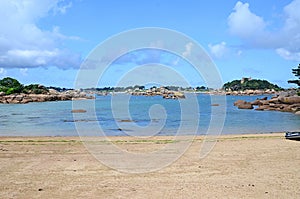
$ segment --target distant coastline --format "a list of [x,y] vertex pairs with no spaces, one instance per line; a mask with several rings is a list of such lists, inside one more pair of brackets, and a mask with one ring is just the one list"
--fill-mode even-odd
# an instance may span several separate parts
[[120,93],[124,93],[137,96],[161,96],[165,99],[185,99],[185,93],[200,93],[212,95],[223,95],[246,96],[275,95],[273,96],[295,96],[299,95],[299,89],[284,89],[265,80],[260,80],[249,78],[243,78],[240,80],[235,80],[225,83],[221,89],[214,89],[203,86],[189,87],[184,88],[179,86],[153,86],[147,89],[143,86],[139,85],[123,87],[111,87],[95,88],[69,89],[57,87],[48,87],[38,84],[33,84],[25,86],[17,81],[19,80],[8,77],[0,80],[0,103],[5,104],[23,104],[33,102],[60,101],[71,100],[94,99],[96,95],[114,95]]

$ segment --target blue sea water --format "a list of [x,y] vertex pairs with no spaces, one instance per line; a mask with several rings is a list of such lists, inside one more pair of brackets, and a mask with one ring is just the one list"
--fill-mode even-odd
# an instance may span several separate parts
[[[206,134],[209,129],[213,131],[215,126],[216,132],[221,125],[221,134],[232,134],[265,133],[288,131],[300,130],[300,116],[290,113],[270,111],[240,110],[233,106],[234,101],[240,99],[248,101],[252,101],[265,96],[225,96],[226,103],[218,106],[211,106],[211,95],[199,94],[195,97],[197,105],[188,102],[184,105],[184,100],[169,100],[163,99],[159,96],[148,97],[142,96],[131,96],[123,94],[117,94],[122,97],[108,96],[97,96],[96,100],[66,101],[36,103],[22,104],[0,104],[0,136],[78,136],[78,129],[81,135],[93,136],[102,135],[112,136],[121,135],[175,135],[180,128],[184,134]],[[87,109],[87,113],[72,113],[71,110],[75,108]],[[224,123],[213,123],[211,118],[218,118],[222,118],[215,121],[221,121],[224,116]],[[217,111],[211,111],[215,108],[225,110],[225,115]],[[99,134],[99,129],[101,129],[102,134]]]

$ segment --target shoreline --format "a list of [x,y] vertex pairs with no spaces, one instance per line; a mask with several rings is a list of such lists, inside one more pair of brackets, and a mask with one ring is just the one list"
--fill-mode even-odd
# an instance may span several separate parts
[[[132,140],[137,139],[137,140],[141,139],[146,140],[153,140],[168,139],[176,136],[171,135],[166,135],[150,136],[152,137],[146,136],[115,136],[28,136],[24,135],[26,136],[0,136],[0,142],[4,140],[13,139],[20,139],[29,140],[29,141],[33,139],[48,140],[57,140],[61,139],[70,140],[80,140],[81,137],[86,138],[107,138],[111,140],[123,139],[124,140]],[[273,137],[283,137],[284,139],[285,132],[270,132],[268,133],[253,133],[249,134],[245,133],[236,134],[232,134],[210,135],[185,135],[177,136],[175,137],[188,138],[200,139],[202,140],[206,138],[207,137],[213,137],[218,139],[235,138],[252,138]]]

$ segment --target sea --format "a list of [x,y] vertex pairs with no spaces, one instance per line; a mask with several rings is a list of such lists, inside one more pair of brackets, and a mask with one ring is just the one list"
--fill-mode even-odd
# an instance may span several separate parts
[[[22,104],[0,104],[0,136],[135,136],[192,135],[221,134],[251,134],[293,131],[300,131],[300,116],[292,113],[271,111],[240,110],[232,104],[237,100],[241,100],[252,101],[258,98],[271,97],[270,95],[254,96],[214,96],[206,94],[187,94],[187,99],[176,100],[172,99],[164,99],[160,96],[134,96],[126,94],[115,94],[117,95],[97,96],[95,100],[59,101]],[[85,110],[80,113],[72,113],[73,109],[80,109]]]

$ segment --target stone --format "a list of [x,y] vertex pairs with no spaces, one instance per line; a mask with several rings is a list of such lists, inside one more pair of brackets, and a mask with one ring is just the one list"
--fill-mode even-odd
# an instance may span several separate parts
[[243,100],[238,100],[234,102],[234,106],[238,106],[239,104],[243,104],[247,102]]
[[23,94],[24,95],[20,94],[16,96],[15,96],[14,100],[19,101],[19,102],[23,100],[23,98],[27,95]]
[[278,98],[276,97],[277,98],[273,98],[268,101],[271,103],[279,104],[280,102]]
[[88,112],[86,110],[82,109],[75,109],[70,112],[75,113],[83,113]]
[[258,100],[258,99],[250,103],[253,105],[259,106],[263,104],[261,101],[262,100]]
[[246,103],[242,103],[237,105],[238,108],[241,109],[253,109],[253,105],[251,103],[247,102]]
[[174,92],[174,96],[175,98],[184,99],[185,97],[184,93],[178,92]]
[[289,97],[279,97],[278,100],[283,103],[288,104],[293,104],[300,103],[300,96],[293,96]]
[[261,111],[267,110],[267,107],[265,106],[260,106],[258,107],[254,110]]

